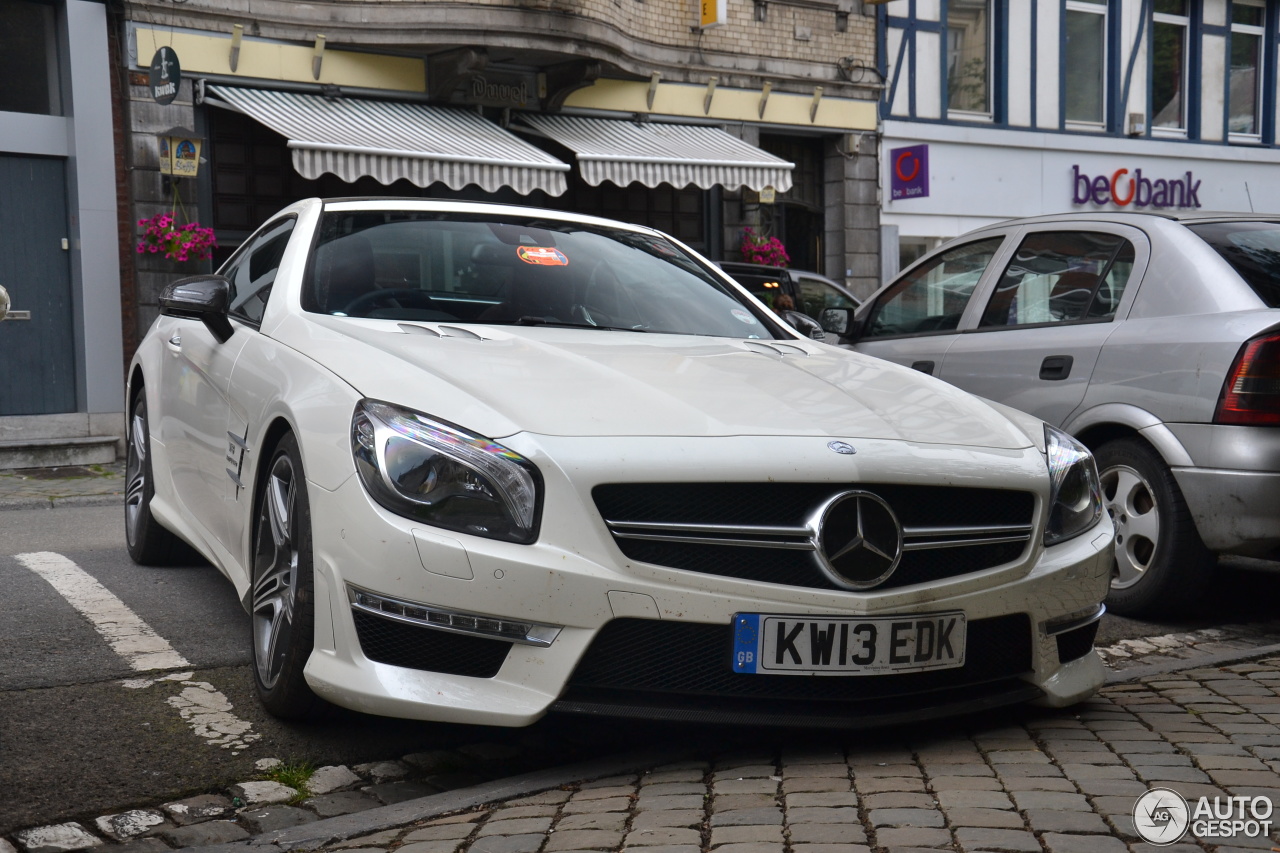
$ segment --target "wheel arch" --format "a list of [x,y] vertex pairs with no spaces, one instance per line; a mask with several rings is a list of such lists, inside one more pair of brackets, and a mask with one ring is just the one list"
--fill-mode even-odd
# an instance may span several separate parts
[[1168,467],[1182,467],[1194,465],[1186,449],[1169,428],[1157,417],[1144,409],[1127,404],[1110,403],[1094,407],[1073,417],[1064,428],[1094,451],[1106,442],[1120,438],[1139,438],[1154,449]]

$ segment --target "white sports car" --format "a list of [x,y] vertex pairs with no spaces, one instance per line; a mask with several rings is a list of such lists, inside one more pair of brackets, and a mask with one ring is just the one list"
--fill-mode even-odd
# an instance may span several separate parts
[[1095,463],[1083,445],[1045,423],[900,366],[804,339],[705,259],[659,232],[604,220],[530,208],[417,200],[306,200],[285,209],[255,233],[218,272],[172,284],[130,368],[127,541],[135,561],[164,562],[186,541],[231,579],[251,616],[254,671],[264,705],[280,717],[307,715],[323,700],[378,715],[507,726],[527,725],[551,710],[685,720],[856,726],[1033,701],[1060,707],[1088,697],[1104,680],[1092,645],[1109,581],[1113,524],[1102,511]]

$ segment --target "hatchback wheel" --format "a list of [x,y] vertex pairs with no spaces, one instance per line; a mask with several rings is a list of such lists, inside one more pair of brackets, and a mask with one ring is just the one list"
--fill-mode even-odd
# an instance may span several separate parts
[[127,550],[134,562],[143,565],[168,565],[180,556],[186,556],[190,553],[183,542],[157,522],[151,512],[151,505],[155,494],[149,435],[149,425],[145,389],[139,386],[134,395],[126,455],[126,472],[125,526]]
[[314,621],[314,599],[312,573],[312,542],[306,485],[296,439],[290,434],[282,439],[271,456],[257,499],[251,602],[251,622],[255,683],[264,706],[274,715],[288,720],[308,716],[322,705],[306,683],[302,673],[313,647]]
[[1095,453],[1100,474],[1104,503],[1116,529],[1111,589],[1106,603],[1114,612],[1125,615],[1175,614],[1186,610],[1205,592],[1215,560],[1213,554],[1203,545],[1175,478],[1156,452],[1140,439],[1120,439],[1103,444]]

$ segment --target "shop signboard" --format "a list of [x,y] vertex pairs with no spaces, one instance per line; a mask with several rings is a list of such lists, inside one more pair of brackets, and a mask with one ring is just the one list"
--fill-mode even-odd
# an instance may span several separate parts
[[176,53],[171,47],[161,46],[154,55],[149,70],[149,84],[153,98],[158,104],[167,105],[176,98],[181,81],[181,67]]
[[890,160],[891,176],[890,183],[892,200],[929,197],[929,179],[928,144],[919,145],[890,149]]

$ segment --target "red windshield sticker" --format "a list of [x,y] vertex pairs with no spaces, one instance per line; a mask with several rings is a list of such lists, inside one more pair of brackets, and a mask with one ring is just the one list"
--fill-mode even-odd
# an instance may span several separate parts
[[518,246],[517,251],[518,257],[526,263],[537,265],[565,266],[569,263],[566,255],[557,249],[548,247],[526,246]]

